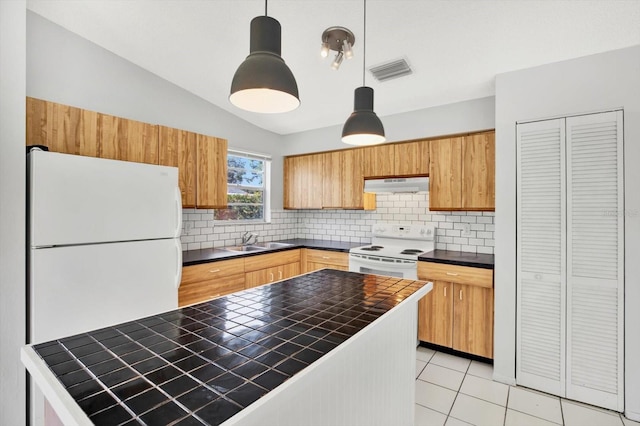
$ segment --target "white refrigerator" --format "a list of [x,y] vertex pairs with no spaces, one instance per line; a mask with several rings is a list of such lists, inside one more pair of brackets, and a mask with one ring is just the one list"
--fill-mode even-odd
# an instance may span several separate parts
[[[182,210],[177,168],[32,150],[28,155],[28,270],[27,274],[28,308],[28,343],[39,343],[143,317],[177,308],[182,265],[182,252],[179,238],[182,224]],[[32,388],[32,424],[42,425],[42,398],[35,396]]]

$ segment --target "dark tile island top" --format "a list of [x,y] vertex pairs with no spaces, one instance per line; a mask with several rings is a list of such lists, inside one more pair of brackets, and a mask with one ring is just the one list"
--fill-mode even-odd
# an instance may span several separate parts
[[139,424],[216,425],[225,421],[349,339],[423,287],[424,282],[326,269],[269,285],[249,289],[188,307],[106,328],[33,346],[35,351],[65,390],[95,425]]
[[281,251],[303,248],[318,249],[330,251],[347,252],[352,248],[362,246],[362,243],[356,243],[336,241],[311,239],[291,239],[287,240],[280,240],[276,242],[281,243],[292,244],[288,247],[268,249],[252,252],[234,252],[225,250],[221,248],[211,248],[183,251],[183,266],[188,266],[236,258],[252,256]]
[[430,252],[422,254],[418,258],[419,261],[425,261],[430,262],[472,267],[487,269],[494,269],[494,254],[483,254],[466,252],[443,250],[435,250]]

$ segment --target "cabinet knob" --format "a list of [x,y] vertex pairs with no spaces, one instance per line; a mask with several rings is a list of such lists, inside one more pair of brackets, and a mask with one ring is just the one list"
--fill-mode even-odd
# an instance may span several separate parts
[[211,270],[207,271],[210,273],[215,273],[220,272],[220,269],[213,269]]
[[444,297],[446,297],[447,293],[447,287],[444,287]]
[[270,281],[274,281],[274,275],[271,271],[270,274]]
[[328,256],[322,256],[323,259],[330,259],[330,257]]
[[283,272],[281,271],[279,271],[279,279],[282,279],[283,277]]
[[447,272],[446,274],[450,276],[458,276],[458,273]]
[[459,299],[462,300],[463,298],[462,293],[463,293],[461,289],[459,292]]

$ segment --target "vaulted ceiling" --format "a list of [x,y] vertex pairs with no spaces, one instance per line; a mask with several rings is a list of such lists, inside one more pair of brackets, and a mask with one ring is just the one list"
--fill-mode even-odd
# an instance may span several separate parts
[[[27,0],[29,9],[167,80],[256,125],[279,134],[286,134],[343,123],[353,110],[353,89],[362,85],[363,0],[273,0],[268,2],[268,15],[278,20],[282,27],[282,56],[296,76],[302,105],[290,113],[262,115],[239,110],[228,101],[231,79],[238,66],[249,53],[249,23],[253,17],[264,14],[266,4],[261,0]],[[496,74],[640,44],[640,0],[368,0],[367,8],[366,67],[405,57],[414,74],[380,83],[366,71],[366,84],[375,89],[375,109],[379,117],[423,108],[494,95],[494,78]],[[330,68],[333,54],[324,59],[319,55],[322,31],[331,26],[345,26],[355,34],[354,59],[344,61],[337,72]]]

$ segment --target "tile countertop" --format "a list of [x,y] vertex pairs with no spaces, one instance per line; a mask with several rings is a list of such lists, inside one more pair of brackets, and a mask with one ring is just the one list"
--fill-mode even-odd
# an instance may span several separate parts
[[95,331],[22,348],[22,358],[29,371],[58,412],[62,411],[62,418],[82,424],[126,425],[172,423],[217,425],[232,417],[297,374],[305,374],[304,369],[347,341],[406,300],[416,301],[431,288],[423,282],[333,270],[321,270],[277,283],[249,289],[202,303]]
[[215,248],[183,251],[183,266],[188,266],[205,263],[263,254],[300,248],[320,249],[333,251],[348,252],[351,248],[362,246],[364,243],[355,243],[335,241],[308,239],[291,239],[275,241],[273,242],[292,244],[288,247],[269,249],[251,252],[234,252],[225,250],[221,248]]
[[465,252],[442,250],[435,250],[421,255],[417,258],[420,261],[439,263],[488,269],[494,269],[494,254],[484,254]]

